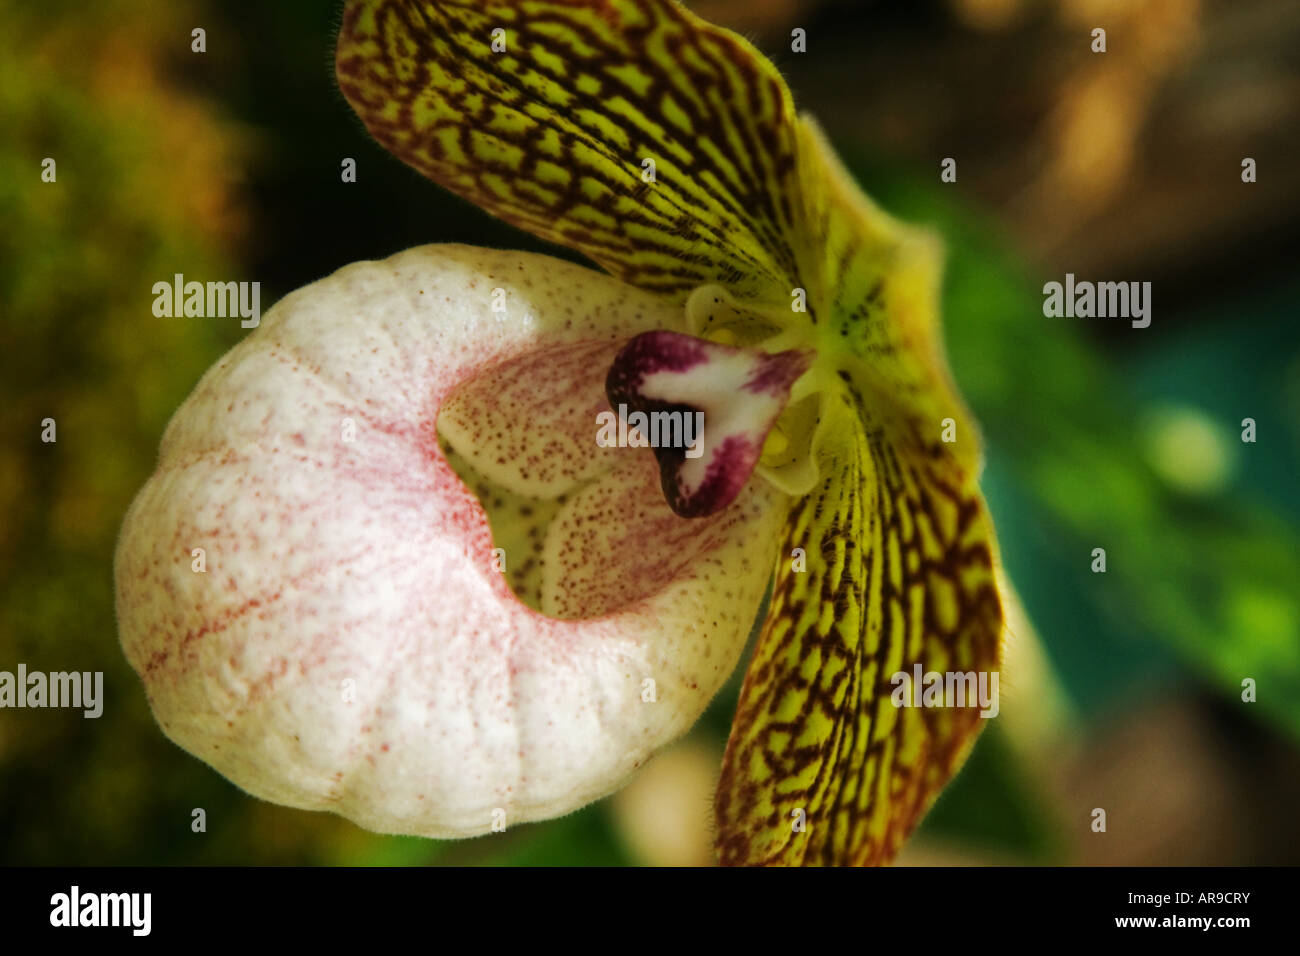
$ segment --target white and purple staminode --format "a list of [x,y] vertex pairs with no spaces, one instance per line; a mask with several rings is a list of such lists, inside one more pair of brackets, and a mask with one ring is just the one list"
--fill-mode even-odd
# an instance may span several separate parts
[[659,463],[664,494],[672,510],[683,517],[697,517],[716,513],[734,501],[758,463],[767,435],[789,399],[791,386],[810,367],[811,352],[792,350],[770,354],[759,350],[728,347],[672,331],[653,331],[636,336],[617,354],[606,380],[606,394],[612,406],[624,405],[642,413],[704,414],[703,454],[688,456],[685,448],[662,445],[653,449]]

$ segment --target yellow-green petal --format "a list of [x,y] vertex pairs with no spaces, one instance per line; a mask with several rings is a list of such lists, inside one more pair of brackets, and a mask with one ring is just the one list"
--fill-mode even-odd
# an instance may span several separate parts
[[629,283],[684,299],[691,289],[715,281],[746,297],[787,302],[797,268],[794,249],[796,131],[791,96],[776,70],[737,35],[706,23],[669,0],[509,0],[351,0],[346,8],[336,56],[340,88],[379,143],[420,172],[496,215],[543,238],[574,248]]
[[791,508],[770,610],[745,679],[716,800],[719,857],[727,865],[868,865],[889,862],[965,756],[982,722],[979,707],[895,707],[892,677],[899,672],[995,672],[1000,658],[1002,611],[995,576],[996,555],[990,522],[972,476],[933,443],[905,441],[881,427],[867,428],[860,397],[847,386],[828,398],[817,452],[823,483]]

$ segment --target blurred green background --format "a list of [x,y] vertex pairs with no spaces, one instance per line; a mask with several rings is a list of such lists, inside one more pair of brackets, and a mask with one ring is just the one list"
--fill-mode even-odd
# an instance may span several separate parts
[[[1002,713],[900,859],[901,863],[1251,864],[1300,862],[1300,386],[1300,177],[1300,5],[1263,0],[919,0],[907,3],[720,0],[692,5],[713,20],[744,31],[785,70],[801,106],[817,115],[866,189],[892,213],[939,227],[949,246],[944,309],[951,363],[987,437],[986,487],[1008,572],[1023,604],[1002,685]],[[234,320],[153,317],[151,285],[172,275],[262,281],[264,305],[346,263],[437,240],[556,252],[423,180],[370,141],[333,85],[332,50],[339,6],[325,0],[0,3],[0,318],[4,448],[0,463],[0,669],[103,670],[107,703],[98,721],[70,711],[0,710],[0,863],[612,864],[709,862],[710,798],[738,687],[723,692],[694,732],[617,795],[564,819],[456,844],[370,834],[339,818],[276,807],[251,798],[162,737],[116,641],[111,556],[124,509],[152,467],[164,423],[207,368],[245,333]],[[1069,272],[1088,279],[1153,281],[1153,323],[1142,331],[1116,320],[1043,318],[1041,286]],[[1089,52],[1092,27],[1108,29],[1108,53]],[[791,28],[808,30],[808,52],[790,53]],[[958,159],[957,183],[939,182],[943,157]],[[358,182],[340,182],[342,158],[358,160]],[[1257,160],[1259,182],[1241,182],[1242,158]],[[190,52],[193,28],[207,30],[207,53]],[[44,418],[57,420],[57,444],[39,440]],[[1090,831],[1094,807],[1107,809],[1107,833]],[[1107,549],[1107,573],[1090,572],[1095,547]],[[41,182],[43,158],[57,160],[57,183]],[[1241,701],[1242,679],[1257,681],[1258,702]],[[194,807],[206,809],[207,832],[191,832]],[[1240,441],[1245,417],[1257,421],[1257,442]]]

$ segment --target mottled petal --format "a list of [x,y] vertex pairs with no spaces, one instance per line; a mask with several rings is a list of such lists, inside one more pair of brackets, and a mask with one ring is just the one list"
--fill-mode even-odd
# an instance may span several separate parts
[[788,303],[796,267],[791,238],[795,215],[795,115],[789,92],[776,69],[747,42],[729,31],[707,24],[671,0],[350,0],[345,9],[336,59],[341,90],[380,144],[428,177],[535,235],[574,248],[630,283],[683,299],[696,286],[716,282],[746,296]]
[[718,853],[725,864],[862,865],[888,863],[964,758],[983,723],[979,706],[902,708],[895,706],[896,673],[961,672],[990,683],[999,666],[1003,618],[995,575],[996,551],[992,527],[972,472],[940,440],[937,429],[926,436],[877,413],[849,381],[826,400],[815,452],[822,481],[791,510],[770,608],[744,683],[717,793]]
[[809,118],[800,121],[798,158],[802,207],[797,246],[823,365],[836,377],[823,387],[812,457],[819,484],[791,510],[771,606],[743,687],[716,800],[719,857],[729,864],[878,864],[890,861],[964,758],[984,722],[977,706],[897,707],[896,674],[962,673],[996,690],[1003,624],[992,526],[976,484],[980,460],[979,436],[951,380],[943,354],[939,312],[940,249],[935,237],[891,218],[860,192]]

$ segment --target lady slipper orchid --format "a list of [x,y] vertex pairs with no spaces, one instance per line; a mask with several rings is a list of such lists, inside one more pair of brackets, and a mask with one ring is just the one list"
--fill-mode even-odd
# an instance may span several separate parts
[[380,144],[427,176],[511,223],[588,256],[604,273],[538,255],[431,245],[348,267],[286,298],[202,380],[165,431],[158,466],[126,517],[115,564],[121,640],[166,734],[255,796],[297,807],[336,811],[370,830],[458,838],[569,812],[618,788],[656,752],[686,732],[735,668],[770,584],[771,597],[744,683],[716,795],[717,854],[727,864],[867,864],[888,862],[967,753],[979,726],[979,706],[900,706],[899,674],[996,671],[1003,629],[993,530],[977,487],[978,435],[947,374],[937,317],[939,254],[934,239],[887,216],[860,193],[771,65],[744,40],[664,0],[349,0],[338,41],[337,72],[343,93]]

